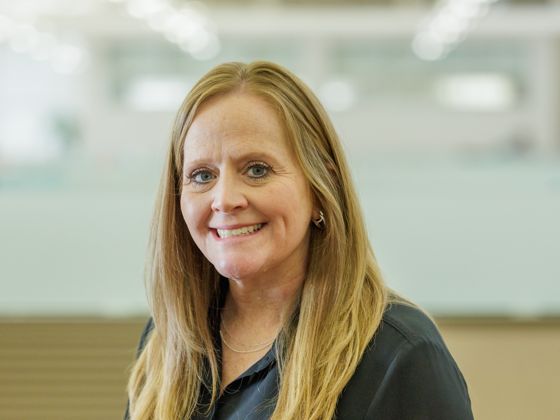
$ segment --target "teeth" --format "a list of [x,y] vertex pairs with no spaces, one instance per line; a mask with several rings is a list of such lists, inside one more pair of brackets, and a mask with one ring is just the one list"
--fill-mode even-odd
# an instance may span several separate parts
[[262,224],[255,224],[257,225],[243,227],[241,228],[228,230],[222,229],[217,229],[218,236],[221,238],[225,238],[235,236],[244,235],[255,232],[256,231],[262,228]]

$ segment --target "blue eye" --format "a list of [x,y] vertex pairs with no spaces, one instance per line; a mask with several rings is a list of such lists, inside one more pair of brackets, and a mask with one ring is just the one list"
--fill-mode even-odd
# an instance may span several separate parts
[[247,173],[249,177],[254,178],[261,178],[266,177],[269,173],[270,167],[267,165],[263,163],[257,163],[250,165],[247,170]]
[[211,171],[204,169],[199,169],[191,174],[188,178],[189,178],[189,180],[193,181],[198,184],[205,184],[211,181],[215,178]]

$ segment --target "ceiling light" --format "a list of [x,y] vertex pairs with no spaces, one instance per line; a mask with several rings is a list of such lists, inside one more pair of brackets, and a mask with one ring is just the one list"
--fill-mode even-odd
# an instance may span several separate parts
[[477,21],[484,17],[488,13],[490,4],[495,2],[495,0],[445,0],[439,2],[434,8],[432,13],[425,21],[417,32],[412,42],[412,50],[418,57],[424,60],[435,60],[439,59],[452,50],[461,42],[465,39],[469,31],[473,29]]
[[78,70],[83,66],[86,56],[86,52],[83,48],[60,41],[52,34],[40,31],[30,24],[24,24],[16,22],[5,15],[0,15],[0,42],[7,42],[11,49],[16,53],[25,54],[38,61],[49,61],[54,70],[62,74],[69,74]]

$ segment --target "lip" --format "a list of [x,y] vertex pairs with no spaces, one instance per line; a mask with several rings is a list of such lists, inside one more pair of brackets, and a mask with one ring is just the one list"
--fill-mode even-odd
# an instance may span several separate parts
[[211,226],[210,229],[217,230],[217,229],[230,230],[237,229],[245,227],[253,226],[258,224],[262,224],[264,228],[265,222],[256,222],[254,223],[237,224],[229,225]]
[[[268,224],[263,222],[257,223],[243,224],[225,225],[217,227],[210,227],[211,235],[218,241],[238,241],[253,237],[264,229]],[[229,230],[237,229],[245,227],[252,226],[257,224],[261,224],[262,225],[260,229],[251,233],[223,238],[219,236],[217,231],[218,229]]]

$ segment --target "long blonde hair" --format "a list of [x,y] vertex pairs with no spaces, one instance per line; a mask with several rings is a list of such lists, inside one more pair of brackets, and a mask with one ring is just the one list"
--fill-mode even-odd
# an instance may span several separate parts
[[326,222],[321,229],[311,226],[308,265],[298,304],[293,315],[285,325],[277,342],[279,356],[280,386],[273,419],[329,419],[334,416],[338,398],[355,371],[363,353],[379,325],[390,294],[383,282],[368,240],[360,208],[340,142],[324,109],[309,88],[289,71],[273,63],[259,61],[248,64],[227,62],[212,69],[191,90],[179,110],[174,124],[167,163],[162,179],[152,227],[150,261],[147,273],[147,288],[155,327],[133,368],[128,385],[131,420],[153,419],[167,420],[191,417],[198,407],[201,386],[206,386],[215,402],[219,393],[219,370],[213,336],[213,307],[219,292],[220,276],[195,245],[182,218],[179,202],[185,137],[199,107],[210,98],[236,91],[242,91],[258,95],[274,106],[285,125],[290,143],[312,190],[316,206],[323,211]]

